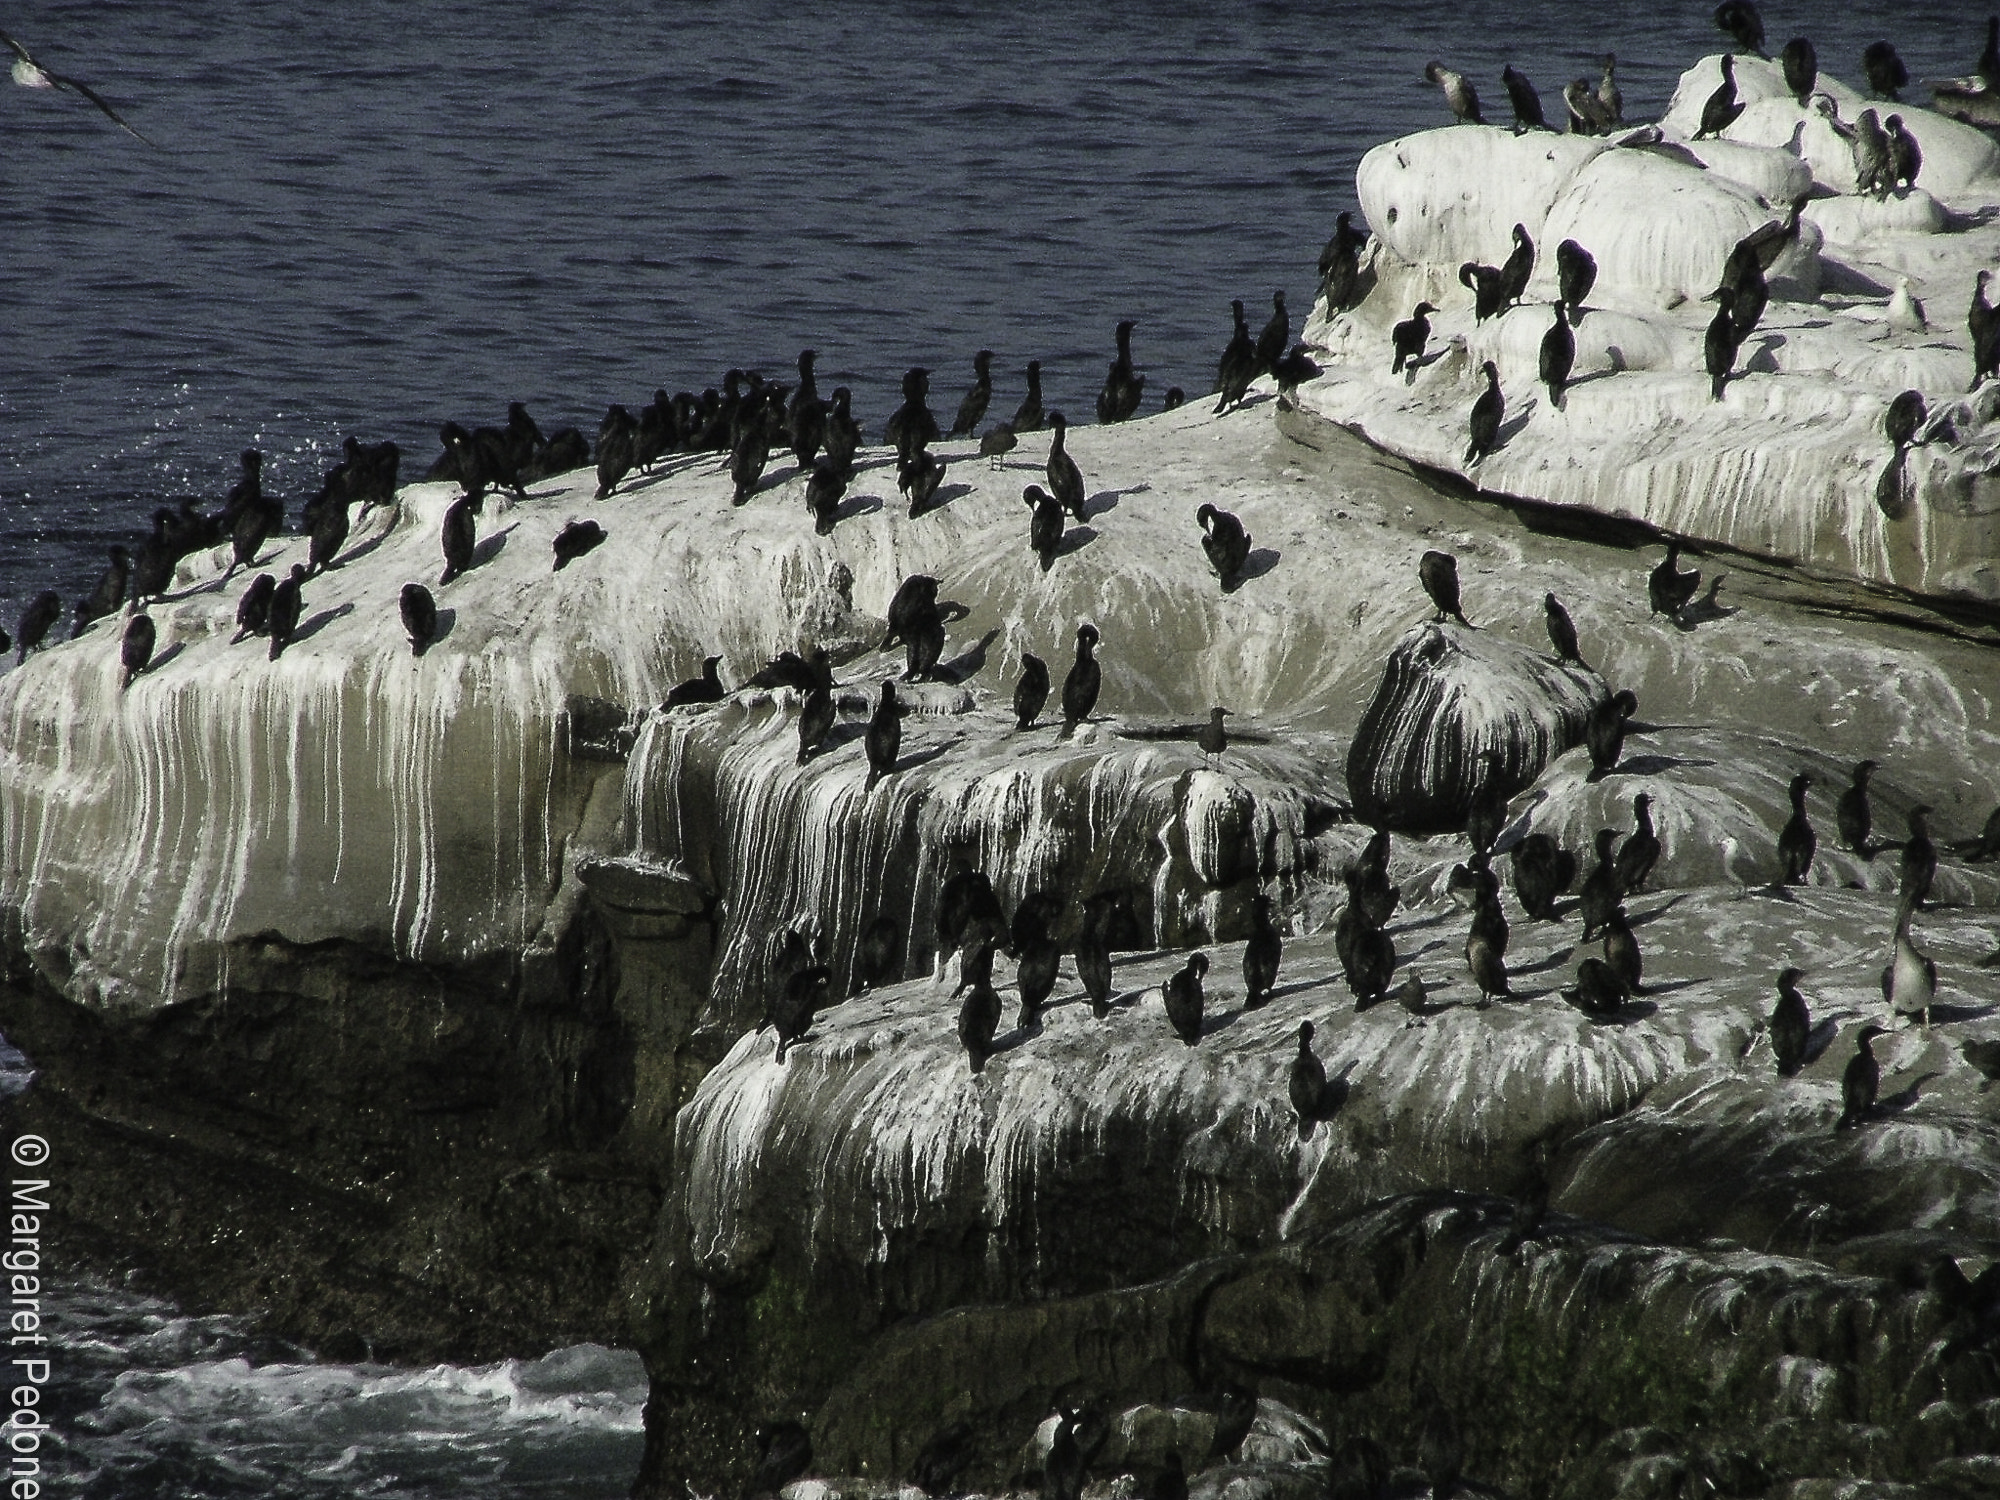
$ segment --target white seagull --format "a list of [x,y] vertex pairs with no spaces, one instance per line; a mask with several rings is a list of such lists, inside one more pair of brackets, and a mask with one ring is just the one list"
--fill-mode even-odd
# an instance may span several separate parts
[[42,67],[18,41],[0,30],[0,39],[14,54],[11,73],[14,82],[23,87],[41,89],[68,89],[85,97],[121,128],[146,144],[153,144],[119,115],[107,101],[88,85]]

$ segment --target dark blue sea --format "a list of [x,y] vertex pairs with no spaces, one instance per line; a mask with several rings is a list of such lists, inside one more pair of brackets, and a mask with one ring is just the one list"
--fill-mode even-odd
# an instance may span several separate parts
[[[219,500],[246,445],[265,451],[267,492],[302,501],[347,433],[403,444],[411,472],[434,455],[440,421],[495,422],[520,398],[544,426],[594,425],[608,403],[715,384],[732,364],[786,376],[803,345],[820,350],[820,386],[853,385],[858,415],[878,433],[907,365],[933,367],[933,406],[954,410],[978,347],[996,350],[996,412],[1013,409],[1028,359],[1042,360],[1049,403],[1090,410],[1120,318],[1133,318],[1151,406],[1170,385],[1209,390],[1235,296],[1260,320],[1279,287],[1303,323],[1318,255],[1369,145],[1449,118],[1420,70],[1434,56],[1468,73],[1503,119],[1502,65],[1525,69],[1556,116],[1561,85],[1616,51],[1628,119],[1658,114],[1682,68],[1721,45],[1706,2],[1195,3],[689,0],[301,5],[15,0],[0,22],[47,66],[96,86],[154,146],[134,141],[78,97],[0,86],[0,625],[39,589],[86,592],[108,543],[140,537],[153,505],[185,494]],[[83,1359],[68,1376],[71,1478],[90,1495],[622,1495],[639,1457],[637,1360],[590,1349],[558,1351],[540,1365],[408,1373],[334,1364],[109,1288],[77,1285],[68,1294]],[[1772,46],[1808,33],[1824,68],[1858,82],[1861,48],[1888,36],[1919,80],[1969,72],[1984,40],[1972,5],[1924,0],[1785,6],[1764,6]]]

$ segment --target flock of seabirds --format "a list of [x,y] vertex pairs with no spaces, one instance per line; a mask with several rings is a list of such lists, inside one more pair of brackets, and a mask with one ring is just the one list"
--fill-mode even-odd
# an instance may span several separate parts
[[[659,392],[636,413],[611,405],[592,443],[574,427],[545,436],[520,402],[500,427],[442,426],[441,453],[424,476],[462,486],[442,521],[440,590],[477,565],[483,497],[595,464],[599,500],[672,456],[724,454],[737,506],[756,495],[775,453],[794,458],[817,531],[832,532],[864,442],[845,385],[820,397],[810,348],[789,387],[736,368],[703,394]],[[1004,1005],[993,978],[996,954],[1014,962],[1019,1032],[1032,1035],[1055,992],[1065,954],[1097,1018],[1121,1001],[1110,955],[1142,939],[1125,889],[1090,894],[1067,941],[1065,896],[1033,890],[1008,915],[987,875],[962,861],[940,890],[935,921],[939,973],[957,955],[958,1034],[975,1075],[995,1053]],[[1634,796],[1632,830],[1599,829],[1588,865],[1545,833],[1529,833],[1508,850],[1515,900],[1531,922],[1581,919],[1579,947],[1598,942],[1561,997],[1592,1018],[1616,1020],[1647,988],[1626,901],[1645,891],[1662,849],[1644,792]],[[251,567],[285,522],[285,507],[261,488],[261,454],[252,448],[219,509],[160,507],[136,552],[116,545],[97,587],[73,604],[71,638],[128,606],[121,646],[121,689],[151,666],[157,631],[143,604],[167,596],[184,557],[227,544],[233,555],[220,583]],[[394,503],[402,458],[396,445],[351,438],[302,513],[307,561],[253,577],[238,602],[236,641],[261,637],[276,660],[298,634],[307,583],[339,562],[357,509]],[[1911,810],[1902,841],[1876,841],[1869,802],[1874,760],[1859,762],[1834,811],[1840,845],[1868,860],[1896,853],[1900,896],[1881,987],[1888,1014],[1929,1025],[1938,969],[1914,933],[1941,860],[1922,805]],[[1358,1011],[1394,999],[1419,1024],[1435,1012],[1414,968],[1396,985],[1389,831],[1379,829],[1341,874],[1348,895],[1334,926],[1335,949]],[[1448,892],[1471,915],[1463,955],[1481,1007],[1514,997],[1506,962],[1510,930],[1493,864],[1510,803],[1497,752],[1487,751],[1465,823],[1472,854],[1449,873]],[[1065,446],[1065,415],[1043,407],[1039,362],[1029,362],[1020,406],[979,436],[979,453],[997,463],[1028,434],[1050,430],[1045,486],[1026,486],[1030,549],[1045,572],[1060,555],[1067,517],[1085,518],[1084,476]],[[992,350],[978,351],[970,388],[947,430],[928,407],[930,370],[911,368],[884,432],[912,518],[937,506],[946,466],[930,445],[976,434],[993,401]],[[1803,201],[1735,246],[1724,266],[1704,350],[1717,399],[1769,296],[1764,276],[1796,236]],[[1881,196],[1916,182],[1922,160],[1900,117],[1865,109],[1850,126],[1815,85],[1816,54],[1802,36],[1779,51],[1787,84],[1852,142],[1860,190]],[[1293,343],[1283,291],[1254,338],[1241,300],[1217,371],[1217,414],[1245,403],[1257,378],[1272,376],[1282,403],[1319,372],[1305,343]],[[779,1064],[834,999],[834,974],[796,930],[775,943],[768,1014]],[[949,621],[964,614],[928,575],[911,575],[890,602],[881,650],[905,647],[907,682],[937,670]],[[799,693],[799,764],[821,752],[837,721],[832,666],[821,648],[781,654],[742,686]],[[1540,377],[1560,407],[1596,265],[1585,247],[1567,240],[1556,249],[1559,294],[1541,350]],[[1043,1475],[1044,1500],[1076,1500],[1102,1416],[1063,1400]],[[1795,1076],[1809,1059],[1816,1033],[1797,967],[1783,969],[1765,1029],[1779,1075]],[[1301,1021],[1287,1091],[1302,1137],[1337,1111],[1347,1092],[1314,1052],[1312,1022]],[[1505,262],[1460,268],[1480,322],[1522,305],[1536,249],[1520,224]],[[1272,1000],[1285,947],[1272,897],[1257,895],[1242,958],[1245,1010]],[[1838,1132],[1863,1125],[1876,1112],[1881,1071],[1870,1044],[1890,1029],[1873,1020],[1861,1026],[1843,1076]],[[1320,292],[1335,312],[1359,300],[1365,237],[1343,212],[1319,262]],[[1196,514],[1203,549],[1225,591],[1240,585],[1251,558],[1250,537],[1239,518],[1207,503]],[[1168,1024],[1188,1047],[1201,1042],[1209,956],[1197,950],[1161,987]],[[1096,626],[1082,623],[1059,700],[1064,738],[1094,713],[1101,683]],[[1593,782],[1616,770],[1638,699],[1623,689],[1596,704],[1585,732]],[[752,1492],[774,1491],[811,1465],[804,1428],[789,1421],[762,1428]],[[1613,56],[1596,85],[1580,78],[1562,89],[1571,131],[1602,135],[1623,123]],[[1138,415],[1146,380],[1132,362],[1132,322],[1121,322],[1095,414],[1107,424]],[[1819,845],[1800,771],[1776,849],[1783,885],[1805,883]],[[886,680],[864,736],[868,789],[898,768],[903,706]],[[899,925],[884,915],[862,930],[854,953],[851,994],[899,976]],[[1651,612],[1680,621],[1700,588],[1673,541],[1646,581]],[[1979,272],[1969,314],[1975,385],[2000,373],[2000,319]],[[1467,627],[1454,558],[1426,551],[1418,575],[1436,615]],[[1505,402],[1490,361],[1470,418],[1469,466],[1494,450]],[[1434,1484],[1455,1481],[1458,1443],[1447,1412],[1433,1400],[1420,1457]],[[1026,652],[1012,702],[1019,730],[1038,723],[1054,686],[1046,662]],[[29,602],[10,641],[20,661],[47,642],[65,609],[51,589]],[[941,1494],[969,1458],[966,1433],[953,1430],[919,1458],[919,1482]],[[398,611],[415,656],[437,635],[437,602],[428,585],[404,585]],[[129,132],[130,126],[89,87],[44,69],[3,32],[17,83],[78,91]],[[1392,373],[1412,372],[1424,360],[1433,305],[1423,301],[1392,333]],[[1763,22],[1748,0],[1728,0],[1714,18],[1741,50],[1765,57]],[[1873,91],[1891,101],[1909,78],[1891,43],[1875,42],[1861,59]],[[1473,83],[1435,61],[1424,70],[1461,121],[1484,124]],[[1897,466],[1925,417],[1922,394],[1897,396],[1885,423]],[[1518,131],[1550,129],[1533,85],[1511,66],[1502,74]],[[1696,138],[1723,131],[1742,111],[1728,55]],[[1553,592],[1543,600],[1548,637],[1560,660],[1583,666],[1575,625]],[[596,520],[571,521],[552,543],[557,571],[607,539]],[[699,676],[672,689],[664,710],[728,697],[711,656]],[[1987,1323],[2000,1313],[2000,1279],[1988,1274],[1959,1297]],[[2000,856],[2000,809],[1977,837],[1950,851],[1969,862]],[[2000,1080],[2000,1040],[1966,1040],[1961,1052],[1988,1080]],[[1991,18],[1978,72],[1987,89],[2000,90],[2000,18]],[[1220,705],[1197,738],[1210,757],[1228,748]],[[1157,1500],[1185,1500],[1176,1461],[1152,1487]],[[1223,1412],[1225,1430],[1246,1429],[1255,1399]],[[1540,1212],[1529,1205],[1509,1242],[1533,1233]]]

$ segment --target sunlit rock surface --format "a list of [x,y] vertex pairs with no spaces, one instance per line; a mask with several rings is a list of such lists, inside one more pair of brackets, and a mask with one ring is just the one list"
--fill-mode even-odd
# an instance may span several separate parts
[[[442,638],[413,660],[394,609],[403,582],[436,579],[446,486],[416,486],[359,525],[342,565],[307,585],[306,633],[280,660],[230,638],[239,583],[201,556],[157,606],[163,660],[119,694],[114,620],[0,678],[0,916],[8,961],[5,1024],[45,1072],[26,1102],[104,1143],[92,1203],[126,1243],[195,1256],[203,1182],[254,1180],[245,1226],[282,1274],[207,1282],[318,1335],[420,1306],[393,1347],[420,1359],[466,1306],[490,1339],[513,1306],[639,1345],[656,1387],[642,1494],[738,1487],[759,1421],[804,1417],[829,1458],[886,1489],[945,1421],[976,1417],[977,1484],[1012,1484],[1024,1440],[1064,1389],[1164,1411],[1245,1383],[1340,1442],[1364,1432],[1412,1463],[1426,1381],[1465,1415],[1475,1478],[1594,1495],[1646,1467],[1723,1461],[1661,1437],[1691,1410],[1729,1412],[1727,1449],[1787,1482],[1838,1470],[1914,1482],[1990,1447],[1988,1372],[1938,1356],[1911,1297],[1939,1253],[1975,1272],[1993,1256],[1991,1094],[1958,1046],[1999,1035],[1994,866],[1956,857],[2000,798],[1990,625],[1717,548],[1685,554],[1704,591],[1676,621],[1648,609],[1653,535],[1463,500],[1324,421],[1259,398],[1222,419],[1201,408],[1070,434],[1091,500],[1048,573],[1029,554],[1021,486],[1041,476],[1043,439],[996,469],[950,443],[944,508],[909,519],[872,449],[831,538],[813,534],[789,462],[741,509],[713,458],[676,459],[601,502],[581,474],[487,505],[481,564],[439,592]],[[1505,725],[1522,752],[1499,859],[1516,1000],[1477,1010],[1448,874],[1467,849],[1452,833],[1394,838],[1396,982],[1422,977],[1421,1016],[1390,1002],[1355,1015],[1331,942],[1343,868],[1369,838],[1349,758],[1403,648],[1452,642],[1448,692],[1394,694],[1405,790],[1447,774],[1440,724]],[[1001,960],[1002,1050],[975,1080],[956,1037],[956,965],[935,953],[936,892],[958,860],[987,871],[1008,908],[1031,888],[1062,892],[1066,941],[1082,895],[1122,887],[1135,913],[1113,1015],[1092,1021],[1068,961],[1040,1029],[1014,1032],[1013,964]],[[1508,849],[1535,830],[1578,852],[1651,795],[1665,851],[1633,910],[1649,991],[1607,1023],[1568,1007],[1577,920],[1530,924],[1512,896]],[[1897,860],[1838,848],[1833,801],[1859,759],[1874,758],[1877,840],[1925,803],[1947,855],[1915,932],[1942,970],[1933,1026],[1885,1039],[1882,1118],[1835,1138],[1839,1083],[1859,1022],[1881,1015]],[[861,725],[904,656],[874,650],[896,584],[921,571],[959,603],[937,682],[910,684],[899,765],[869,789]],[[901,939],[897,982],[831,1008],[781,1066],[764,1031],[779,937],[795,931],[847,987],[860,926],[886,913]],[[796,693],[748,689],[706,708],[655,707],[711,653],[734,688],[776,652],[823,643],[838,663],[837,729],[801,766]],[[1014,729],[1009,700],[1023,650],[1063,677],[1080,620],[1102,631],[1103,694],[1088,724]],[[1778,1080],[1759,1028],[1791,963],[1831,1034],[1798,1079]],[[1255,894],[1272,895],[1289,947],[1272,1004],[1242,1015],[1241,941]],[[1787,781],[1807,768],[1820,853],[1806,888],[1770,894]],[[1618,767],[1594,782],[1575,738],[1580,709],[1621,687],[1641,702]],[[1210,953],[1208,1035],[1188,1049],[1167,1029],[1158,988],[1196,946]],[[1204,560],[1193,512],[1206,500],[1239,514],[1254,539],[1249,577],[1225,593]],[[1344,1099],[1302,1134],[1284,1086],[1302,1019]],[[1472,629],[1432,625],[1416,562],[1431,548],[1454,553]],[[1584,319],[1668,368],[1686,334],[1634,306]],[[1417,1263],[1424,1273],[1324,1296],[1298,1267],[1324,1247],[1358,1277]],[[1496,1249],[1538,1173],[1549,1182],[1552,1230],[1504,1258]],[[1577,1428],[1574,1372],[1622,1390],[1611,1433]],[[1570,610],[1588,669],[1557,663],[1542,624],[1545,592]],[[1275,1449],[1256,1447],[1196,1486],[1277,1485]],[[553,574],[550,538],[588,515],[612,541]],[[1816,1332],[1727,1344],[1722,1326],[1777,1330],[1803,1305]],[[1985,395],[1933,419],[1980,442]],[[1598,1339],[1588,1311],[1603,1286],[1630,1320]],[[1219,756],[1196,741],[1213,704],[1236,710]],[[1515,1376],[1491,1420],[1472,1414],[1495,1370]],[[1618,1364],[1675,1330],[1664,1364]],[[992,1389],[992,1402],[946,1413],[947,1392]]]
[[[1300,392],[1307,407],[1426,467],[1464,475],[1486,490],[1624,517],[1841,576],[1931,595],[2000,603],[2000,492],[1992,475],[1996,417],[1990,398],[1961,401],[1973,374],[1967,318],[1975,273],[2000,261],[2000,148],[1977,130],[1914,106],[1899,110],[1924,152],[1919,183],[1880,200],[1856,196],[1851,147],[1829,125],[1823,100],[1803,109],[1788,94],[1775,64],[1738,59],[1743,115],[1717,140],[1692,141],[1702,105],[1720,77],[1712,57],[1689,69],[1663,122],[1594,142],[1468,126],[1444,127],[1373,148],[1357,175],[1361,202],[1375,237],[1373,290],[1357,308],[1333,313],[1321,303],[1307,329],[1327,374]],[[1772,299],[1741,349],[1721,400],[1712,399],[1701,343],[1730,248],[1810,191],[1801,233],[1768,272]],[[1559,409],[1539,380],[1539,351],[1556,295],[1555,248],[1571,238],[1595,255],[1599,273],[1576,331],[1574,381]],[[1461,262],[1503,263],[1517,221],[1536,239],[1538,261],[1524,304],[1480,325],[1457,275]],[[1883,479],[1892,453],[1881,424],[1890,400],[1908,388],[1956,414],[1907,456],[1901,484]],[[1467,470],[1467,421],[1487,359],[1496,362],[1507,404],[1499,449]],[[1410,379],[1391,375],[1390,331],[1422,299],[1435,304],[1429,355]],[[1903,278],[1928,312],[1925,329],[1892,327],[1887,302]],[[1850,126],[1866,102],[1822,70],[1818,87]]]
[[1369,824],[1421,832],[1461,827],[1486,774],[1485,756],[1497,756],[1497,774],[1508,791],[1534,783],[1553,756],[1581,741],[1593,706],[1607,694],[1593,673],[1540,652],[1447,623],[1424,626],[1397,643],[1376,693],[1355,732],[1346,768],[1357,818]]

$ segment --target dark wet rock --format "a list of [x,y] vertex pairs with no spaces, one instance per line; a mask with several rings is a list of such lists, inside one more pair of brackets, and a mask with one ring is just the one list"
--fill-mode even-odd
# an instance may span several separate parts
[[1361,821],[1418,833],[1463,828],[1482,774],[1481,756],[1488,750],[1499,753],[1501,782],[1510,795],[1531,784],[1552,759],[1582,741],[1591,709],[1607,692],[1595,672],[1515,643],[1496,633],[1447,624],[1424,624],[1407,633],[1393,648],[1382,678],[1356,732],[1347,763],[1347,779],[1356,815]]

